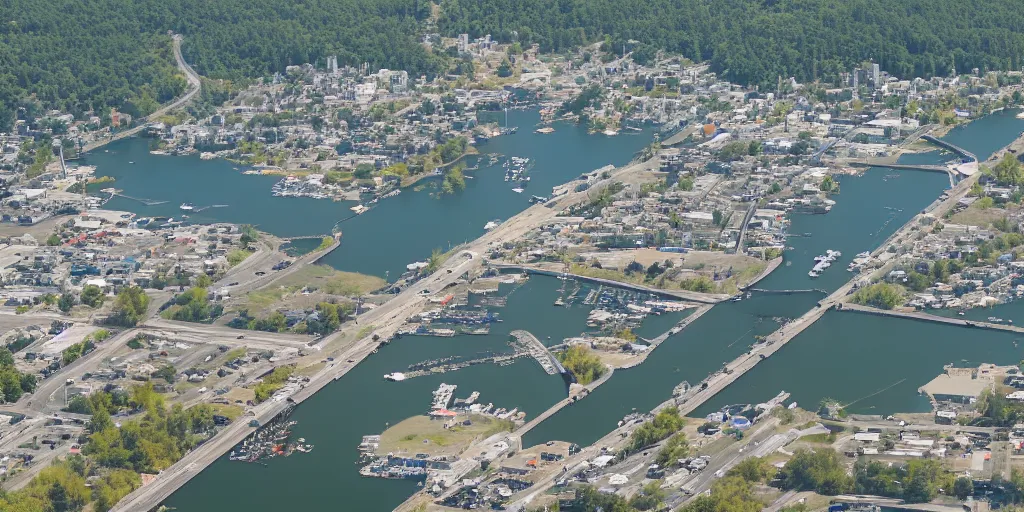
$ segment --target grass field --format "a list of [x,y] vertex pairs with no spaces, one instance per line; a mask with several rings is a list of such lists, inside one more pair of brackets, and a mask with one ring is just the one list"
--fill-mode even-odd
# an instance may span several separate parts
[[385,280],[380,277],[350,272],[339,271],[325,265],[308,265],[283,279],[277,284],[286,288],[290,288],[306,286],[312,289],[317,289],[332,295],[355,296],[361,295],[380,288],[386,284]]
[[[500,420],[490,416],[478,415],[460,415],[454,419],[455,426],[447,429],[443,427],[454,420],[432,419],[427,416],[413,416],[387,429],[381,436],[381,441],[378,450],[380,454],[392,453],[401,454],[410,454],[425,453],[433,456],[457,454],[467,447],[477,438],[484,438],[502,431],[511,431],[513,427],[512,421]],[[469,419],[473,424],[463,427],[462,422]]]

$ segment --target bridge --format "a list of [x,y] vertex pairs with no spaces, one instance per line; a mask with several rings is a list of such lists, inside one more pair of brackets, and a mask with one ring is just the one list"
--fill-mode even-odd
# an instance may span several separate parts
[[877,167],[901,170],[915,170],[936,172],[940,172],[947,175],[951,172],[950,168],[944,165],[916,164],[905,164],[891,163],[875,160],[855,160],[849,162],[851,166],[862,167]]
[[748,230],[748,226],[757,209],[758,202],[754,201],[748,209],[745,215],[742,223],[740,232],[734,252],[742,254],[743,252],[743,244],[745,236]]
[[748,291],[769,294],[783,294],[785,295],[801,293],[819,293],[825,295],[829,294],[827,291],[820,289],[771,289],[749,288]]
[[963,159],[964,163],[973,162],[979,161],[976,155],[960,147],[942,139],[940,139],[928,134],[923,134],[920,138],[932,143],[959,155]]
[[840,139],[836,136],[825,141],[812,155],[810,159],[812,163],[820,163],[821,158],[823,154],[833,147]]
[[551,352],[530,332],[523,330],[514,330],[509,334],[513,339],[533,357],[538,361],[547,374],[551,375],[560,374],[567,374],[571,375]]

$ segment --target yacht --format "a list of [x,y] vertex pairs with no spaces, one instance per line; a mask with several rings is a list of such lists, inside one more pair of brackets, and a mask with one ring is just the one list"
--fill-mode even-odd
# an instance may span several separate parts
[[195,207],[193,203],[187,202],[183,203],[179,206],[180,210],[185,211],[193,211]]

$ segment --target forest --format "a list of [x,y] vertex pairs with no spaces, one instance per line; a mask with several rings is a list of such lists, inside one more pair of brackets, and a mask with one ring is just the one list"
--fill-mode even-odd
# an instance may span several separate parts
[[[439,73],[448,57],[444,52],[431,52],[418,42],[434,5],[428,0],[217,0],[9,0],[0,4],[0,15],[5,21],[0,30],[0,131],[9,129],[17,112],[56,108],[80,116],[91,110],[101,112],[113,106],[136,117],[147,114],[185,89],[186,82],[174,65],[170,32],[184,34],[183,56],[202,76],[235,80],[267,76],[292,64],[325,63],[326,56],[337,55],[341,64],[404,69],[414,75]],[[465,32],[476,38],[489,33],[500,41],[539,44],[542,51],[560,51],[603,40],[607,49],[628,52],[642,64],[663,49],[696,61],[710,61],[712,69],[733,82],[773,87],[780,76],[835,83],[840,73],[871,59],[896,76],[909,77],[995,69],[1020,69],[1024,55],[1024,14],[1016,0],[736,0],[725,2],[692,0],[441,0],[437,25],[443,35],[452,36]]]
[[695,62],[710,61],[712,69],[735,83],[764,85],[774,89],[778,77],[833,82],[840,73],[872,58],[882,69],[901,77],[947,75],[954,67],[959,74],[978,69],[1020,69],[1024,55],[1024,13],[1016,0],[908,0],[897,2],[881,0],[735,0],[724,2],[685,0],[443,0],[439,25],[445,36],[466,32],[473,38],[488,34],[500,41],[518,40],[523,46],[538,43],[542,51],[560,51],[608,38],[608,47],[619,53],[625,48],[638,62],[652,58],[658,49],[678,53]]
[[[425,0],[309,0],[303,1],[237,0],[12,0],[0,3],[0,17],[5,20],[0,29],[0,131],[9,130],[20,107],[39,115],[41,109],[58,109],[82,117],[87,110],[104,111],[113,106],[136,117],[147,114],[185,90],[186,82],[175,66],[169,32],[184,34],[183,55],[198,73],[210,78],[240,79],[267,76],[294,64],[325,62],[325,56],[338,55],[339,65],[369,63],[372,68],[404,69],[415,75],[439,69],[437,58],[418,43],[419,21],[429,14],[431,4]],[[38,102],[24,101],[33,94]]]

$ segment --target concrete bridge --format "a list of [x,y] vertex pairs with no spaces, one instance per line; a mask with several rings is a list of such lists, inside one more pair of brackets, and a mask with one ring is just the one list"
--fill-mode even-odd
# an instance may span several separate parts
[[948,175],[951,171],[950,168],[944,165],[916,164],[906,164],[890,163],[881,161],[865,160],[856,160],[848,162],[853,166],[860,167],[877,167],[901,170],[915,170],[935,172],[940,172]]
[[820,289],[788,289],[778,290],[754,288],[749,288],[748,291],[769,294],[785,294],[785,295],[801,293],[820,293],[827,296],[827,291]]
[[978,161],[976,155],[956,145],[928,134],[924,134],[920,137],[925,140],[957,154],[963,158],[965,163]]

